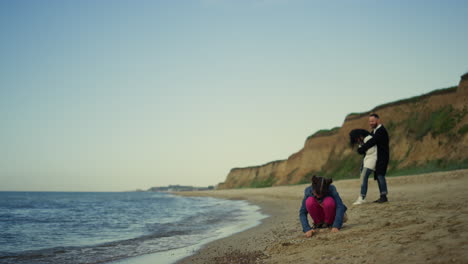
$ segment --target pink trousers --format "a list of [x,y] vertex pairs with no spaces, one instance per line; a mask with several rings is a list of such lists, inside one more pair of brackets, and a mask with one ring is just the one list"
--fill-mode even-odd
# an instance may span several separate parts
[[325,223],[330,225],[334,222],[336,211],[336,203],[332,197],[328,196],[323,199],[322,203],[319,203],[317,199],[313,197],[307,198],[306,203],[306,208],[309,214],[312,218],[315,224],[320,224]]

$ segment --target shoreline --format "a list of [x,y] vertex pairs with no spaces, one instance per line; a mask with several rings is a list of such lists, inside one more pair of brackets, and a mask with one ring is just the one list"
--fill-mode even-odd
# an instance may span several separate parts
[[[262,212],[271,216],[262,220],[261,224],[249,229],[206,244],[192,255],[179,260],[176,264],[201,263],[321,263],[325,261],[335,263],[448,263],[468,262],[468,228],[464,224],[468,222],[468,211],[465,207],[468,202],[468,170],[459,170],[407,176],[387,177],[389,188],[389,202],[385,204],[377,204],[369,203],[358,206],[351,205],[358,195],[360,183],[358,179],[342,180],[333,183],[336,187],[348,209],[348,221],[339,233],[333,234],[326,230],[321,230],[311,238],[304,237],[298,218],[298,213],[304,190],[309,184],[255,189],[238,189],[174,193],[183,196],[205,196],[224,199],[245,200],[260,207]],[[369,180],[368,200],[372,201],[378,198],[378,186],[373,180]]]
[[[260,225],[262,220],[269,216],[261,212],[261,207],[243,200],[235,200],[223,199],[206,196],[200,199],[212,199],[217,201],[215,206],[226,206],[223,208],[234,208],[237,213],[232,215],[232,220],[226,222],[226,219],[217,219],[216,222],[219,220],[224,224],[213,229],[209,233],[205,233],[204,238],[197,240],[195,244],[180,247],[142,255],[130,257],[109,262],[113,264],[138,264],[161,263],[173,264],[183,259],[192,255],[203,248],[208,244],[231,236],[237,233],[245,231]],[[178,236],[178,240],[183,241],[185,236]],[[178,195],[173,192],[170,193],[173,195]]]
[[[177,195],[186,196],[205,196],[223,199],[238,200],[244,200],[251,204],[258,206],[261,213],[268,216],[268,217],[261,220],[260,224],[246,230],[235,233],[231,235],[206,244],[192,255],[175,262],[177,264],[200,263],[253,263],[252,260],[264,258],[263,250],[267,249],[271,242],[268,238],[273,228],[278,224],[278,219],[282,222],[289,220],[290,216],[282,213],[287,209],[286,204],[291,205],[296,203],[292,196],[290,201],[278,207],[277,198],[267,198],[261,193],[268,188],[261,189],[244,189],[241,195],[235,189],[231,194],[230,190],[199,192],[190,192],[176,193]],[[257,190],[262,190],[259,194],[261,198],[255,195]],[[256,250],[252,252],[250,248],[255,248]],[[258,240],[259,235],[263,238]],[[284,188],[282,187],[271,187],[274,188]],[[252,233],[256,235],[252,238]]]

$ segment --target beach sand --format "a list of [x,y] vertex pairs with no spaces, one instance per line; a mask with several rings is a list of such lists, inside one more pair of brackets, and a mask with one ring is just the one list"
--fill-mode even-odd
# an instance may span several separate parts
[[[178,262],[179,264],[198,263],[327,263],[468,263],[468,170],[453,171],[400,177],[387,177],[389,192],[389,202],[384,204],[369,203],[356,206],[351,205],[359,195],[360,185],[359,180],[342,180],[334,183],[348,209],[348,219],[339,233],[331,233],[328,229],[319,231],[311,238],[305,238],[298,217],[298,213],[305,189],[309,185],[300,185],[253,189],[220,190],[203,192],[178,193],[187,196],[208,196],[229,199],[239,199],[246,200],[261,207],[263,212],[271,216],[256,227],[223,239],[218,240],[207,245],[193,255]],[[368,201],[372,201],[378,198],[378,188],[376,182],[370,178],[369,183]]]

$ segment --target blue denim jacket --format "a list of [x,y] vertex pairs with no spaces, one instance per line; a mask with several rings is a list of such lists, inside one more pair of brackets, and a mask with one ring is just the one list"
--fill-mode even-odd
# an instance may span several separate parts
[[[342,228],[344,213],[346,212],[347,208],[342,201],[334,185],[329,185],[329,194],[334,200],[336,204],[336,214],[334,222],[332,227],[337,228]],[[312,186],[310,186],[305,189],[304,193],[304,197],[302,203],[299,213],[299,218],[303,229],[303,233],[313,229],[309,224],[308,217],[307,219],[308,212],[306,208],[306,202],[307,198],[311,197],[315,197],[313,194]]]

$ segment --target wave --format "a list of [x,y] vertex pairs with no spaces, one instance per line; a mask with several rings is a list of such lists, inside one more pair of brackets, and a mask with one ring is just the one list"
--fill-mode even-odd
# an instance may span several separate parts
[[[188,231],[168,230],[138,237],[119,241],[115,241],[92,246],[72,247],[60,247],[37,250],[27,251],[16,253],[0,252],[0,263],[35,263],[39,264],[46,263],[99,263],[108,262],[120,259],[172,249],[179,248],[190,244],[185,238],[191,235]],[[185,243],[177,243],[183,235]]]

